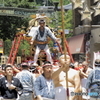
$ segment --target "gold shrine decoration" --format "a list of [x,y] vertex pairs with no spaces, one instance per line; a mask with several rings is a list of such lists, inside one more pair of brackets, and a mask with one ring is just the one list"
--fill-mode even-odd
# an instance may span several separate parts
[[32,18],[29,22],[29,26],[38,26],[38,22],[40,19],[44,19],[47,25],[50,21],[50,19],[44,14],[35,14],[37,15],[33,15],[29,16]]
[[36,15],[30,15],[31,18],[36,18]]
[[98,2],[100,0],[94,0],[94,2]]
[[32,37],[30,37],[24,36],[24,40],[28,41],[29,43],[31,41]]
[[79,8],[77,7],[83,8],[83,3],[86,1],[84,0],[71,0],[71,1],[73,4],[73,9]]
[[94,16],[96,16],[100,14],[100,2],[98,2],[96,6],[92,8],[95,10]]
[[88,19],[91,21],[92,20],[91,16],[93,12],[93,11],[88,8],[88,6],[86,6],[84,10],[79,10],[79,14],[80,13],[82,17],[81,16],[81,20]]
[[36,15],[30,15],[31,18],[36,18],[41,16],[45,16],[45,14],[40,14],[42,15],[38,14],[34,14]]

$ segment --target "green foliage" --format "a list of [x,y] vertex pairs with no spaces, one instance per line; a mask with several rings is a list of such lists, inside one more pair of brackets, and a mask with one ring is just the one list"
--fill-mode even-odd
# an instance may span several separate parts
[[5,55],[9,55],[12,43],[13,42],[9,39],[8,39],[4,41],[4,53]]
[[37,3],[33,1],[35,0],[5,0],[4,5],[10,7],[15,7],[28,8],[35,8],[36,4]]
[[30,44],[25,40],[23,40],[20,45],[18,52],[17,56],[18,54],[18,56],[22,56],[23,50],[25,50],[25,52],[24,52],[26,56],[29,56],[30,54]]
[[13,40],[15,36],[17,28],[19,28],[23,26],[28,27],[28,19],[16,17],[4,16],[6,17],[0,16],[0,38],[1,36],[3,40],[9,39]]
[[[63,5],[66,5],[70,3],[70,0],[63,0]],[[59,2],[59,6],[60,4],[60,0],[52,0],[52,2]]]
[[[20,26],[25,26],[27,29],[28,25],[29,18],[12,17],[10,16],[0,16],[0,37],[2,37],[2,38],[5,42],[5,54],[8,55],[9,55],[10,50],[11,46],[11,42],[14,38],[16,33],[16,29],[22,27]],[[32,9],[37,7],[35,6],[40,6],[38,5],[42,6],[44,1],[44,0],[9,0],[4,0],[4,5],[8,7],[14,7],[27,8],[31,8]],[[51,24],[50,25],[51,27],[56,28],[57,26],[61,26],[61,12],[57,12],[51,16],[52,21],[53,20]],[[65,19],[65,29],[69,29],[72,30],[72,12],[71,10],[67,12],[66,11],[64,15]],[[22,53],[22,49],[23,49],[27,50],[25,52],[26,55],[29,55],[30,50],[28,49],[30,48],[29,44],[25,41],[23,42],[22,42],[20,47],[19,50],[18,55],[21,55]],[[58,1],[60,5],[60,0],[45,0],[46,1],[48,1],[48,6],[52,6],[54,5],[53,3],[54,1]],[[68,0],[63,0],[63,4],[66,5],[71,2]],[[57,13],[57,18],[58,22],[55,21],[55,16]],[[68,37],[72,36],[72,33],[67,35]],[[54,45],[53,44],[51,40],[50,46]],[[47,5],[47,2],[46,3],[45,5]]]
[[54,42],[51,40],[49,43],[49,47],[53,47]]
[[[67,11],[64,12],[64,27],[65,29],[69,29],[70,33],[71,34],[66,35],[67,38],[68,36],[68,38],[72,36],[73,35],[71,31],[73,30],[73,21],[72,14],[72,10],[68,10],[70,11],[65,12]],[[50,26],[56,29],[61,29],[62,27],[62,20],[61,11],[58,12],[57,10],[52,16],[51,20],[53,21],[50,23]],[[60,27],[60,28],[57,27],[61,26]],[[56,17],[57,15],[57,19]],[[56,23],[56,21],[57,21],[57,22]]]
[[[16,55],[21,56],[22,56],[22,50],[25,50],[25,55],[28,55],[29,57],[30,53],[30,46],[28,42],[24,40],[23,40],[20,45],[19,47],[18,54]],[[8,39],[4,41],[4,54],[8,56],[9,56],[12,45],[12,41],[9,39]]]
[[[60,4],[60,0],[4,0],[4,4],[5,6],[16,7],[29,8],[35,8],[37,6],[43,6],[45,4],[47,6],[51,6],[55,4],[52,4],[56,1],[59,2],[59,6]],[[71,0],[63,0],[63,4],[65,5],[71,2],[69,1]]]
[[[72,29],[73,28],[72,23],[73,22],[72,19],[72,10],[68,10],[70,11],[65,12],[67,11],[64,12],[64,25],[65,29]],[[58,21],[58,25],[61,26],[62,24],[62,20],[61,16],[62,18],[61,13],[60,11],[58,12],[57,13],[58,19],[57,17]],[[53,19],[54,19],[54,18],[53,17]]]
[[37,2],[35,3],[41,6],[45,5],[46,6],[52,6],[53,4],[52,0],[34,0]]
[[72,29],[73,28],[72,24],[73,26],[72,22],[73,24],[72,15],[72,10],[70,10],[66,12],[65,15],[65,29]]

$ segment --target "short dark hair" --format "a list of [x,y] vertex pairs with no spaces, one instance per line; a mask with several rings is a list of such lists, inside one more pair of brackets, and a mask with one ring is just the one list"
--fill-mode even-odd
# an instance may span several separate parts
[[5,72],[8,67],[9,67],[13,68],[12,67],[11,65],[6,65],[4,68]]
[[44,65],[47,64],[51,64],[51,62],[50,61],[46,61],[45,60]]
[[70,63],[69,67],[74,69],[74,64],[72,63]]
[[2,70],[4,70],[6,66],[6,64],[2,64],[1,66]]
[[27,63],[22,63],[21,66],[23,68],[28,68],[29,67]]
[[39,19],[39,23],[45,23],[45,22],[42,18],[40,21]]

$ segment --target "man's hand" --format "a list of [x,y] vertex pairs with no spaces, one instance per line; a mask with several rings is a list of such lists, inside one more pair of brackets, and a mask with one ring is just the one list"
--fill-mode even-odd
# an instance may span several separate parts
[[33,43],[32,39],[30,42],[31,46]]
[[15,87],[17,86],[12,85],[14,84],[9,84],[11,85],[8,85],[8,89],[12,90],[17,88]]
[[65,61],[65,64],[62,65],[62,69],[68,71],[69,69],[69,63],[68,65]]
[[70,56],[68,55],[66,55],[66,59],[65,60],[65,55],[63,55],[59,57],[59,60],[60,64],[64,70],[65,69],[67,72],[69,70],[70,60]]
[[58,38],[56,40],[57,43],[61,44],[61,40],[62,39]]
[[0,73],[4,75],[5,75],[5,71],[1,69],[0,68]]
[[43,99],[39,94],[37,97],[37,100],[43,100]]
[[70,64],[70,58],[67,58],[65,62],[65,59],[60,59],[60,64],[63,65],[69,66]]

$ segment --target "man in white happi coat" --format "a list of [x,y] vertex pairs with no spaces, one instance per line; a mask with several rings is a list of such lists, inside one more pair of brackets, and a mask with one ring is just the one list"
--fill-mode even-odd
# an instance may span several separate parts
[[37,61],[39,54],[41,50],[44,50],[47,56],[47,60],[51,62],[52,63],[53,63],[52,59],[48,45],[48,37],[50,37],[55,43],[57,40],[57,38],[55,36],[48,27],[45,26],[45,22],[42,18],[39,22],[39,25],[35,30],[33,26],[33,29],[32,27],[29,34],[33,34],[32,37],[32,44],[34,41],[36,45],[36,49],[34,57],[34,65],[37,65]]

